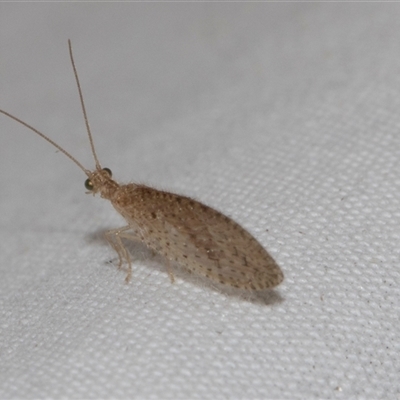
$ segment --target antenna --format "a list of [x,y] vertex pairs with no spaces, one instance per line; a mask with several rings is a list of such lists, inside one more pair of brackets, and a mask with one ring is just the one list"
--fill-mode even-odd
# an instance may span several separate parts
[[99,163],[95,149],[93,140],[87,115],[86,108],[84,103],[82,91],[75,64],[73,56],[71,40],[69,38],[68,40],[69,52],[75,78],[79,94],[80,101],[84,119],[88,135],[93,156],[95,161],[96,167],[97,170],[101,169],[100,163]]
[[86,175],[90,175],[90,171],[83,167],[83,165],[79,162],[70,154],[60,146],[44,134],[25,122],[9,113],[1,109],[0,108],[0,113],[4,114],[5,115],[23,125],[31,130],[40,136],[51,144],[73,161],[76,165],[84,171]]
[[[96,169],[101,169],[101,167],[97,157],[91,132],[89,124],[86,110],[83,98],[81,87],[78,76],[75,64],[73,57],[71,41],[68,38],[68,42],[70,57],[79,94],[80,101],[85,123],[93,156],[96,164]],[[15,116],[1,109],[0,108],[0,113],[1,113],[23,125],[37,134],[55,147],[69,158],[81,169],[89,176],[91,172],[88,170],[69,153],[47,136],[38,130],[22,120]]]

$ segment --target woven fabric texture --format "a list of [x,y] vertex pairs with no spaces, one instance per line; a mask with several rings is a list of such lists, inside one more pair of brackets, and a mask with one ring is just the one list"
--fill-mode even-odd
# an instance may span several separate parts
[[209,399],[400,399],[400,269],[400,4],[391,3],[217,3],[84,3],[3,3],[0,7],[0,106],[43,131],[90,169],[94,166],[85,132],[68,54],[67,39],[71,39],[100,162],[121,182],[139,182],[193,197],[214,207],[246,227],[275,258],[286,277],[276,290],[248,296],[222,292],[203,281],[180,275],[172,285],[162,260],[139,245],[132,245],[133,275],[130,285],[124,283],[125,273],[117,268],[115,254],[102,237],[105,230],[125,225],[108,202],[85,194],[84,175],[72,162],[24,127],[0,114],[0,399],[66,398]]

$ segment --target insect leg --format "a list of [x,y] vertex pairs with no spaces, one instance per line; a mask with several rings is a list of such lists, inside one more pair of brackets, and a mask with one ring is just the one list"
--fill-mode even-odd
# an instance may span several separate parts
[[175,280],[170,263],[170,261],[167,257],[166,260],[166,267],[168,275],[172,284],[176,281]]
[[[136,232],[131,227],[119,232],[118,235],[119,240],[121,240],[121,238],[127,239],[133,241],[138,241],[143,242],[143,238]],[[175,281],[171,266],[170,259],[168,258],[166,254],[163,255],[165,255],[167,272],[170,279],[171,283],[174,283]],[[160,249],[159,249],[151,243],[147,243],[147,247],[156,254],[160,253]],[[131,272],[129,272],[129,276],[127,276],[127,281],[129,281]]]
[[128,225],[128,226],[107,231],[105,234],[106,239],[114,250],[115,250],[118,255],[119,259],[119,267],[120,269],[125,261],[128,265],[128,272],[125,280],[128,284],[132,274],[132,270],[131,259],[128,251],[124,245],[121,239],[122,237],[126,237],[130,239],[135,239],[140,240],[140,238],[132,233],[128,235],[123,233],[129,230],[132,230],[132,227]]

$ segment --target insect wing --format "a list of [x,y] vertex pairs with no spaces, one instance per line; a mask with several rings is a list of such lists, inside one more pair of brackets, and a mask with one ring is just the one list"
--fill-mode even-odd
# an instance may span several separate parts
[[169,233],[169,237],[176,239],[170,244],[169,255],[181,264],[193,272],[201,275],[223,284],[245,289],[260,290],[278,285],[283,279],[283,275],[279,267],[274,260],[252,235],[230,218],[211,208],[189,198],[180,196],[180,213],[176,213],[163,215],[165,231]]

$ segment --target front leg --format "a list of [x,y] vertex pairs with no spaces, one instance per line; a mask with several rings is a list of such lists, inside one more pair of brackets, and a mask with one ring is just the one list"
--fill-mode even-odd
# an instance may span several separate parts
[[[125,280],[127,284],[131,277],[132,273],[132,269],[131,260],[129,252],[124,245],[121,238],[124,238],[136,241],[141,241],[141,238],[129,225],[124,227],[111,230],[105,232],[105,237],[108,242],[118,255],[119,259],[119,267],[120,269],[125,262],[128,266],[128,272]],[[129,234],[126,232],[130,230]]]

